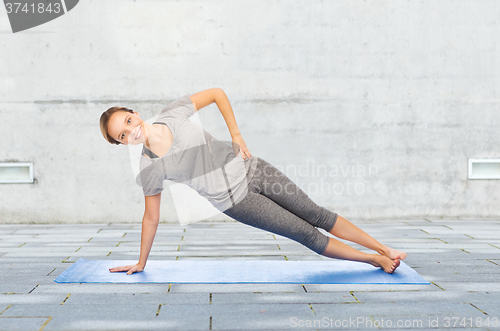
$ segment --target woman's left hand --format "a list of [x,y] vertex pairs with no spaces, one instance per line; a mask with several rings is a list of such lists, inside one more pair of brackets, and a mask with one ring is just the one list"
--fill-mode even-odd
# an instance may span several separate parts
[[138,264],[119,267],[110,268],[109,271],[112,272],[121,272],[126,271],[128,276],[129,275],[133,273],[140,272],[141,272],[144,270],[144,266],[139,265],[139,262]]
[[244,160],[245,159],[252,157],[240,133],[239,135],[235,135],[232,139],[233,142],[239,145],[241,154]]

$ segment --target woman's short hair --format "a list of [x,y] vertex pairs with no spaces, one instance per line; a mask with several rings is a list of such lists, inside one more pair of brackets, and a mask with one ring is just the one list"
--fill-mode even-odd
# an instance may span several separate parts
[[111,115],[119,111],[128,112],[133,113],[134,111],[130,109],[123,107],[112,107],[107,110],[101,115],[100,120],[100,128],[102,133],[104,137],[109,143],[119,145],[120,143],[109,135],[108,130],[108,125]]

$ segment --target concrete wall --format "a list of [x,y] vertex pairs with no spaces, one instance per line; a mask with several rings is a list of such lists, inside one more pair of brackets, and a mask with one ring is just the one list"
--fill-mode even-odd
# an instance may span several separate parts
[[[301,0],[278,1],[203,0],[180,1],[81,1],[74,9],[58,19],[27,31],[12,34],[5,11],[0,9],[0,116],[1,122],[0,161],[34,161],[35,184],[0,184],[0,222],[140,222],[144,209],[142,189],[134,183],[127,147],[110,145],[102,137],[98,125],[99,115],[109,107],[119,105],[137,110],[144,118],[156,115],[170,100],[216,86],[223,89],[231,102],[239,128],[251,153],[277,166],[308,193],[314,201],[350,219],[433,218],[446,217],[481,218],[500,217],[500,180],[467,180],[467,159],[500,157],[499,64],[499,2],[494,0],[420,1],[311,1]],[[199,111],[204,127],[219,139],[231,139],[225,123],[215,104]],[[167,193],[162,208],[162,221],[175,222]]]

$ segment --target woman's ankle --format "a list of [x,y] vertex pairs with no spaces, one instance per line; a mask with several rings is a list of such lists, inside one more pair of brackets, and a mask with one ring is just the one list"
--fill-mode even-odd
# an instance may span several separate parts
[[374,250],[379,254],[385,256],[389,255],[388,254],[388,249],[389,247],[383,244],[379,244],[381,245],[379,246]]

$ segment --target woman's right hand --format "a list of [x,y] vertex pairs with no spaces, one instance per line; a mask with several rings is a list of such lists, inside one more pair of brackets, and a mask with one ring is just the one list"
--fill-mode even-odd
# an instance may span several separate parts
[[127,271],[127,275],[129,275],[136,272],[142,272],[144,269],[144,267],[138,264],[134,265],[131,265],[118,267],[110,268],[109,271],[112,272],[122,272]]

